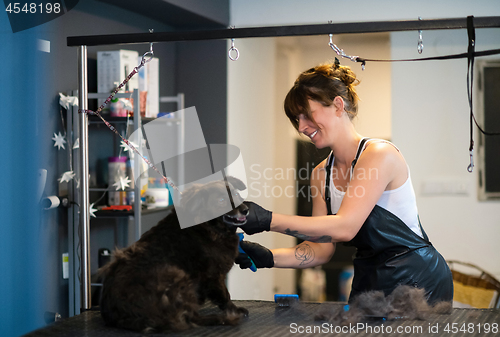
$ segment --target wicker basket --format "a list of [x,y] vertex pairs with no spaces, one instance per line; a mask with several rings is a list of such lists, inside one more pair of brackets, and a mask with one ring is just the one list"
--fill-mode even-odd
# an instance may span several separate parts
[[[447,262],[450,267],[453,276],[454,288],[454,302],[459,306],[463,305],[478,308],[497,308],[500,304],[500,282],[493,276],[477,266],[472,264],[458,261],[451,260]],[[461,272],[454,269],[454,265],[458,265],[463,266],[474,271],[476,275]]]

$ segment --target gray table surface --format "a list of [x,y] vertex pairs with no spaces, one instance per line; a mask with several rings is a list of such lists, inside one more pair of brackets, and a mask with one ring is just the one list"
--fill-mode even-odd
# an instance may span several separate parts
[[[147,336],[234,336],[240,337],[251,336],[265,337],[292,336],[397,336],[499,336],[500,314],[500,309],[454,309],[450,315],[442,315],[432,314],[425,320],[369,321],[346,327],[335,326],[328,323],[314,320],[314,316],[323,304],[302,302],[292,308],[286,308],[278,307],[275,303],[267,301],[234,301],[236,305],[246,307],[250,312],[249,317],[239,325],[234,327],[225,326],[199,327],[179,333],[148,334]],[[93,337],[144,336],[144,334],[105,326],[98,310],[89,310],[77,316],[71,317],[25,335],[27,337],[52,336]],[[218,308],[208,305],[201,310],[202,314],[218,312]],[[327,303],[336,306],[343,306],[343,303]]]

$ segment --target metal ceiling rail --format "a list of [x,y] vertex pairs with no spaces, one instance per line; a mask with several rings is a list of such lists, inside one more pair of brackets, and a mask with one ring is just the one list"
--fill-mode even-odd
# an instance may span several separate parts
[[[255,38],[289,36],[298,36],[340,34],[386,32],[422,30],[462,29],[467,27],[467,17],[460,18],[417,20],[401,21],[385,21],[342,23],[334,23],[307,25],[277,26],[208,30],[164,32],[142,33],[67,37],[67,46],[93,46],[138,43],[163,42],[186,41],[206,40],[240,38]],[[500,16],[491,17],[474,17],[474,28],[500,28]]]

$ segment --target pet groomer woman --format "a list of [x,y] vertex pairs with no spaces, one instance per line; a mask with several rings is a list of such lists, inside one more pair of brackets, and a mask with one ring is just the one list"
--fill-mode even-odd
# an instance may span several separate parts
[[248,255],[240,255],[237,260],[242,268],[249,267],[249,255],[259,268],[307,268],[327,263],[335,252],[336,243],[343,242],[358,248],[354,260],[354,276],[350,300],[362,291],[381,290],[388,294],[400,284],[424,288],[429,302],[452,301],[453,289],[451,272],[443,258],[430,242],[420,223],[409,169],[404,158],[396,146],[384,140],[366,138],[357,133],[351,121],[356,116],[358,97],[354,87],[358,82],[354,73],[347,66],[340,66],[337,60],[334,64],[321,65],[303,72],[298,78],[286,97],[284,107],[286,114],[296,129],[310,138],[317,148],[331,148],[331,154],[313,170],[311,181],[311,191],[313,203],[312,217],[290,216],[273,213],[252,202],[247,203],[250,209],[247,223],[241,228],[248,234],[271,231],[292,235],[305,241],[295,247],[270,250],[256,243],[242,242],[242,248]]

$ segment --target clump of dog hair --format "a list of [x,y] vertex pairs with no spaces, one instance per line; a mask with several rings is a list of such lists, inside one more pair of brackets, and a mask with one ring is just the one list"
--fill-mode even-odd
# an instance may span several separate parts
[[382,291],[371,291],[359,294],[349,306],[341,306],[329,304],[322,305],[315,316],[315,320],[324,321],[337,325],[345,325],[354,324],[372,318],[378,319],[399,320],[425,320],[430,313],[441,314],[450,314],[452,309],[452,302],[438,302],[432,307],[426,302],[424,289],[417,288],[405,285],[400,285],[391,294],[386,297]]
[[366,316],[383,317],[394,310],[393,306],[388,297],[386,297],[382,291],[369,291],[360,294],[355,298],[351,306],[362,312],[363,315]]
[[403,285],[396,288],[387,298],[388,302],[392,304],[392,310],[388,312],[388,319],[398,319],[403,318],[411,320],[425,320],[431,309],[424,296],[424,289],[412,287],[407,285]]
[[440,302],[438,302],[433,306],[432,311],[437,314],[451,314],[453,309],[452,302],[444,301]]

